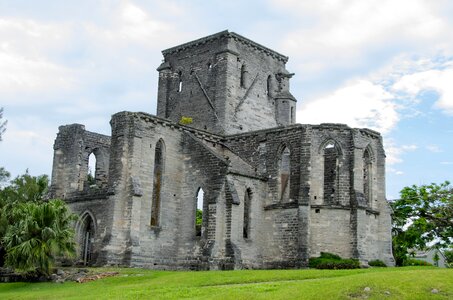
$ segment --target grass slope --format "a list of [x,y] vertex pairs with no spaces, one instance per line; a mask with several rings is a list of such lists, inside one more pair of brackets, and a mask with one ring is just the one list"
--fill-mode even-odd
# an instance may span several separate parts
[[[405,268],[380,268],[349,270],[263,270],[184,272],[158,271],[137,269],[118,269],[102,268],[94,271],[119,271],[121,275],[83,284],[71,282],[62,284],[50,283],[10,283],[0,284],[0,299],[159,299],[179,299],[183,298],[208,299],[345,299],[453,299],[453,269],[444,269],[424,267],[409,267]],[[434,294],[430,292],[436,288],[440,293]],[[371,292],[364,292],[365,287],[371,288]]]

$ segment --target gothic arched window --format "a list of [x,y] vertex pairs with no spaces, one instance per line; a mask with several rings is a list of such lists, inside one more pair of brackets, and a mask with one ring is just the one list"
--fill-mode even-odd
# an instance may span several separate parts
[[181,92],[183,87],[182,74],[181,70],[178,74],[179,76],[178,91],[179,92]]
[[323,150],[324,166],[324,203],[329,204],[333,204],[337,202],[338,198],[338,189],[339,175],[338,177],[339,169],[339,150],[337,145],[332,141],[327,143]]
[[365,200],[368,206],[370,206],[372,197],[371,190],[372,192],[371,186],[372,172],[372,166],[371,157],[369,149],[365,149],[363,156],[363,191]]
[[279,162],[279,174],[278,178],[279,188],[279,200],[282,201],[289,201],[290,193],[290,151],[288,147],[284,147],[284,149],[282,150]]
[[197,202],[195,214],[195,235],[198,236],[204,236],[205,228],[205,226],[203,226],[203,219],[206,215],[205,210],[204,196],[204,192],[202,188],[200,186],[197,191],[196,198]]
[[241,67],[240,80],[240,86],[243,88],[247,87],[246,86],[247,68],[245,64],[244,63]]
[[270,74],[267,78],[266,87],[266,95],[271,96],[272,84],[272,78]]
[[165,161],[164,157],[165,153],[165,149],[163,141],[159,140],[156,145],[155,149],[154,166],[153,187],[152,204],[151,213],[151,217],[150,226],[159,226],[160,216],[160,210],[162,198],[162,181]]

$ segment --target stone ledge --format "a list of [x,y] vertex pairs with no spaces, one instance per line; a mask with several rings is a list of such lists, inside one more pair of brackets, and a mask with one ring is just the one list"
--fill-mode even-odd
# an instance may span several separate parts
[[269,210],[282,209],[291,209],[298,208],[299,205],[298,204],[296,201],[292,202],[278,203],[268,205],[264,207],[264,208],[265,211]]

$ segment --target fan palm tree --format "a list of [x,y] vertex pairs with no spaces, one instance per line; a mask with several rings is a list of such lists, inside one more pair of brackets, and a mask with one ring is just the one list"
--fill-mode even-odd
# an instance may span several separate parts
[[15,223],[9,226],[3,239],[4,245],[7,251],[6,258],[6,265],[23,272],[34,272],[46,275],[49,275],[56,257],[63,256],[73,256],[75,253],[74,232],[71,225],[75,218],[75,216],[69,212],[64,202],[60,200],[52,200],[48,202],[24,202],[17,205],[12,213]]

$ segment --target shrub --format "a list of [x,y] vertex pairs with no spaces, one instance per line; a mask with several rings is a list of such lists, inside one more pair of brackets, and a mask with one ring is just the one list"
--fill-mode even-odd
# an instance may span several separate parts
[[309,259],[309,268],[326,269],[351,269],[360,268],[360,262],[356,259],[343,259],[339,256],[331,253],[321,252],[320,257],[312,258]]
[[433,266],[433,265],[425,261],[416,259],[408,259],[404,261],[403,266]]
[[379,260],[373,260],[368,262],[369,266],[378,267],[387,267],[387,266],[383,261]]
[[188,117],[182,116],[179,122],[182,125],[189,125],[193,123],[193,119],[190,117]]

